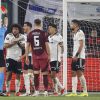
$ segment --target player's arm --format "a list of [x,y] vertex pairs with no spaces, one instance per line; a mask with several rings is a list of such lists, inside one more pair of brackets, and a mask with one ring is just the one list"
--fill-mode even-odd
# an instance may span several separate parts
[[64,50],[63,42],[59,42],[59,44],[58,44],[61,48],[61,54],[63,54]]
[[79,45],[80,45],[78,50],[76,54],[76,58],[81,52],[83,47],[83,40],[79,40]]
[[26,42],[25,52],[26,60],[26,64],[29,64],[28,54],[29,54],[30,43],[28,42]]
[[20,36],[20,41],[17,43],[20,48],[25,49],[25,39],[23,35],[21,38]]
[[49,61],[50,59],[50,50],[49,43],[47,42],[45,42],[46,48],[47,53],[49,57]]
[[77,61],[77,58],[81,52],[83,47],[83,40],[79,40],[79,48],[74,58],[72,59],[75,61]]
[[19,42],[19,39],[16,39],[10,43],[7,39],[6,42],[4,44],[4,48],[10,48],[11,47]]

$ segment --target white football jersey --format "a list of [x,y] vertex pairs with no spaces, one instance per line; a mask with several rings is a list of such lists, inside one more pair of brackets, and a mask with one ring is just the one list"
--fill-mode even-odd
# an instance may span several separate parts
[[85,59],[85,36],[82,30],[78,30],[76,34],[74,34],[73,40],[74,44],[73,51],[73,57],[75,57],[75,56],[78,51],[80,45],[79,42],[81,40],[83,40],[83,47],[81,52],[78,57],[79,58]]
[[48,37],[50,50],[51,61],[58,61],[56,60],[61,61],[61,47],[58,46],[59,43],[62,42],[62,36],[59,34],[55,34],[54,36],[50,36]]
[[[10,58],[16,61],[20,60],[19,59],[22,55],[22,49],[17,45],[19,44],[16,44],[11,47],[6,49],[7,50],[6,59]],[[16,39],[18,38],[15,38],[13,34],[11,33],[7,34],[7,36],[5,38],[5,39],[4,43],[9,43],[10,44]],[[25,42],[25,40],[24,35],[20,34],[19,33],[19,38],[23,38],[22,39],[20,42],[20,44],[24,44]]]

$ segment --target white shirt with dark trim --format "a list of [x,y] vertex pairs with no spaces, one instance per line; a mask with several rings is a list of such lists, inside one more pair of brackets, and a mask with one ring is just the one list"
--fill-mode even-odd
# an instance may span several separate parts
[[80,54],[79,54],[78,58],[86,59],[85,58],[85,36],[82,30],[78,30],[76,34],[74,34],[73,41],[74,44],[73,49],[73,57],[75,57],[75,56],[78,51],[80,44],[79,45],[81,39],[83,42],[83,47]]
[[[21,56],[22,56],[22,49],[17,45],[19,44],[16,44],[11,47],[6,49],[7,50],[6,59],[10,58],[16,61],[18,61]],[[5,43],[9,43],[10,44],[16,39],[12,33],[11,33],[7,34],[7,36],[5,38],[4,44]],[[25,42],[25,40],[24,35],[20,34],[19,33],[19,38],[23,38],[22,39],[20,42],[20,44],[24,44]]]
[[55,35],[51,37],[50,35],[48,38],[49,42],[50,52],[51,61],[61,61],[61,47],[57,46],[59,43],[63,41],[62,38],[63,37],[59,34],[55,34]]

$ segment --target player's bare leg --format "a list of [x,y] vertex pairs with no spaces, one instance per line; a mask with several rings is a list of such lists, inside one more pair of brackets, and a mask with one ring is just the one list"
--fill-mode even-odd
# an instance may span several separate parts
[[80,81],[81,85],[83,89],[83,93],[78,96],[88,96],[87,89],[86,80],[84,76],[84,73],[80,70],[78,70],[77,73],[77,75]]
[[5,81],[6,87],[6,95],[9,96],[10,96],[10,83],[12,76],[12,72],[7,72],[6,77],[6,83]]

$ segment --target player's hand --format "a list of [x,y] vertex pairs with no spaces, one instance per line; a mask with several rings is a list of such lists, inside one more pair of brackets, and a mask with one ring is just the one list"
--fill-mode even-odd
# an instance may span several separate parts
[[29,59],[26,55],[26,61],[25,61],[28,66],[29,64]]
[[14,39],[13,39],[11,43],[13,45],[18,43],[20,39],[18,38]]
[[61,61],[63,61],[63,55],[62,53],[60,57]]
[[21,56],[20,58],[19,56],[18,62],[21,62],[22,60]]
[[23,60],[23,56],[20,56],[18,60],[18,62],[21,62]]
[[74,62],[75,60],[75,62],[79,59],[75,56],[73,59]]

